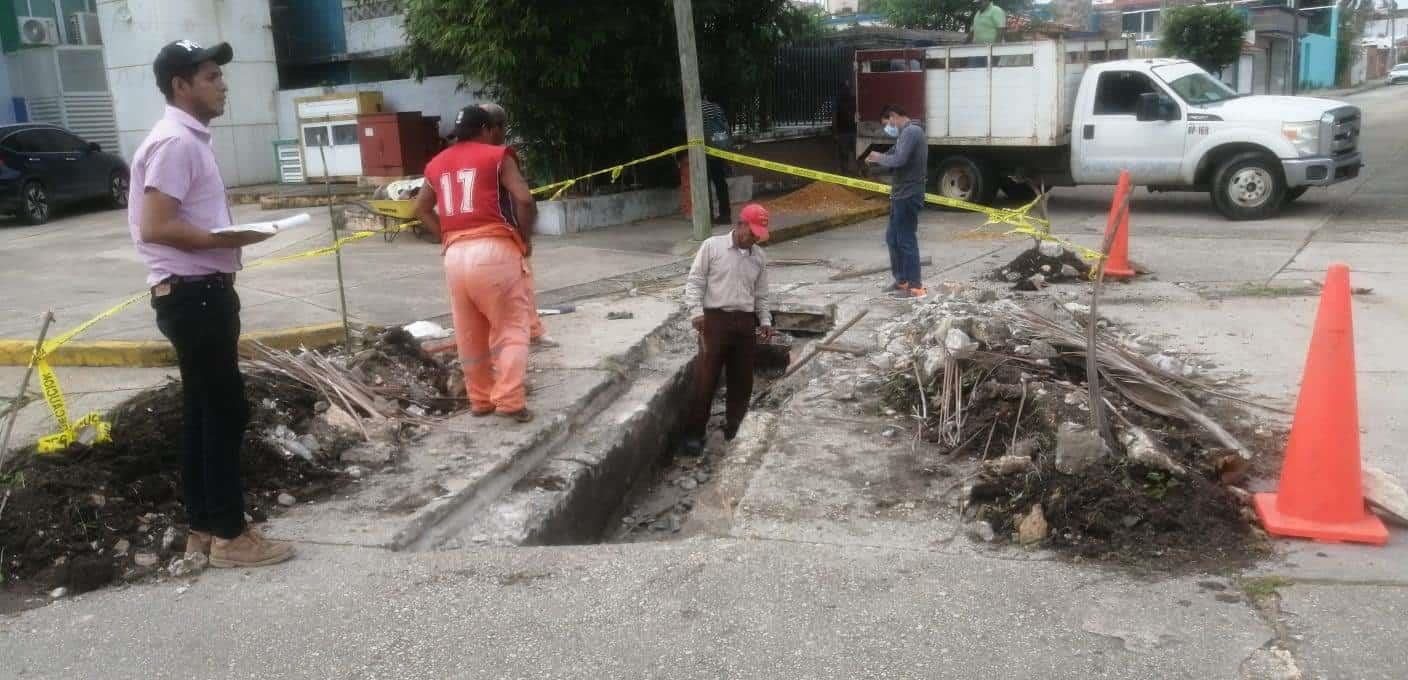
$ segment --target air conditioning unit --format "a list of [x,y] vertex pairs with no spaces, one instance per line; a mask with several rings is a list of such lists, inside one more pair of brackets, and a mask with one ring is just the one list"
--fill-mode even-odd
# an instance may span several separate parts
[[57,45],[59,41],[58,25],[54,18],[44,17],[20,16],[18,20],[20,31],[20,41],[22,45]]
[[98,14],[89,12],[73,12],[68,17],[68,27],[67,36],[70,44],[79,45],[102,45],[102,40]]

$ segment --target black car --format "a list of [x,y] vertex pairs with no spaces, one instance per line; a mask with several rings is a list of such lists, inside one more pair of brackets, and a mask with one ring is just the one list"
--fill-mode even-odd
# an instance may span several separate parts
[[128,199],[129,169],[119,156],[104,152],[98,144],[88,142],[60,127],[42,124],[0,125],[0,213],[12,213],[30,225],[47,223],[55,204],[103,197],[114,207],[125,207]]

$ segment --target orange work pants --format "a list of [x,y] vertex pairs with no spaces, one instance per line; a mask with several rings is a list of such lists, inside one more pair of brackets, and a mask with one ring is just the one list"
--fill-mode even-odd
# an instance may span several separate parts
[[471,407],[477,411],[518,412],[526,407],[524,382],[528,353],[530,320],[535,314],[526,264],[516,243],[509,239],[492,237],[460,240],[445,251],[444,264],[452,311],[458,354],[463,367]]
[[546,335],[546,331],[541,319],[537,312],[536,289],[536,283],[531,263],[526,264],[529,290],[530,320],[529,338],[535,341]]

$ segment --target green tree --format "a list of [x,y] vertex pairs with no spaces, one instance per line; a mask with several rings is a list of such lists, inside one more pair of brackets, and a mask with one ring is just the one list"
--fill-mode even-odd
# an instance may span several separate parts
[[1336,75],[1338,83],[1343,86],[1350,86],[1350,72],[1355,62],[1363,52],[1360,40],[1373,9],[1371,0],[1342,0],[1339,4],[1336,58]]
[[[683,142],[681,90],[672,3],[661,0],[621,0],[610,5],[562,0],[404,0],[408,46],[399,57],[404,67],[420,78],[440,64],[479,87],[477,94],[499,102],[510,111],[512,133],[536,182],[576,176]],[[693,0],[702,86],[706,95],[732,112],[731,105],[755,95],[769,79],[778,47],[817,26],[785,0]],[[667,162],[639,167],[645,177],[673,174]]]
[[[891,25],[901,28],[958,31],[968,31],[976,6],[975,0],[873,0],[877,11],[886,15]],[[1027,12],[1032,6],[1031,0],[996,0],[996,4],[1009,14]]]
[[1229,5],[1198,5],[1169,8],[1164,15],[1161,48],[1166,55],[1190,60],[1209,72],[1217,73],[1240,57],[1243,41],[1243,34],[1247,30],[1245,14]]

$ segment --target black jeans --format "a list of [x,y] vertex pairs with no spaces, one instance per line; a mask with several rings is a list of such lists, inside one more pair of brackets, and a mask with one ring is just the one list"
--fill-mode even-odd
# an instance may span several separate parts
[[151,298],[159,329],[175,346],[183,388],[183,482],[187,520],[192,530],[205,531],[223,538],[235,538],[245,530],[245,505],[240,473],[240,450],[250,413],[239,368],[237,346],[240,329],[240,303],[231,281],[163,283],[156,292],[170,284],[171,292]]
[[730,174],[730,169],[728,163],[722,159],[710,156],[706,160],[706,166],[708,179],[714,190],[715,198],[718,205],[716,218],[721,221],[732,221],[729,188],[726,180]]

